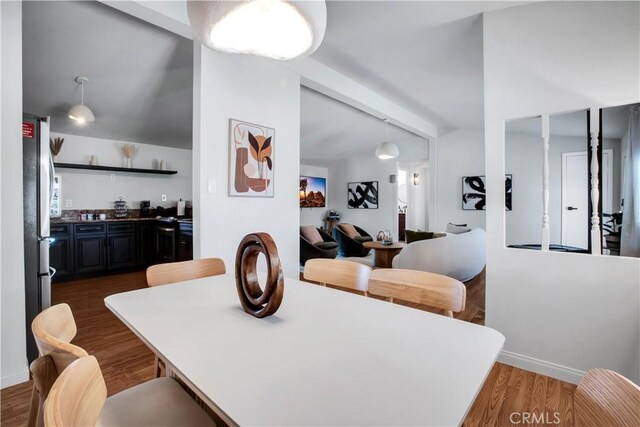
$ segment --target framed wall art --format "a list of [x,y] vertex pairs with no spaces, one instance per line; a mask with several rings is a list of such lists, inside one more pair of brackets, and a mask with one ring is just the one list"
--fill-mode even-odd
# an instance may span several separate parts
[[264,197],[274,197],[275,147],[275,130],[269,127],[250,123],[234,119],[229,119],[229,196]]
[[348,182],[348,209],[378,209],[378,181],[367,181],[363,182]]
[[[468,176],[462,178],[462,210],[486,210],[486,180],[485,176]],[[512,210],[512,175],[508,173],[505,177],[505,210],[510,211]]]

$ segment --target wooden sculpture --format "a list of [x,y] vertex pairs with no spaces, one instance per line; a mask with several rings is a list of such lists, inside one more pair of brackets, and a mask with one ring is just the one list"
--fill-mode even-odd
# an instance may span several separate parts
[[[269,234],[260,232],[249,234],[243,238],[237,250],[235,266],[236,284],[241,304],[246,312],[258,318],[266,317],[275,313],[281,304],[284,292],[284,279],[276,245]],[[261,253],[265,256],[267,267],[267,282],[262,290],[259,284],[256,270],[258,257]]]

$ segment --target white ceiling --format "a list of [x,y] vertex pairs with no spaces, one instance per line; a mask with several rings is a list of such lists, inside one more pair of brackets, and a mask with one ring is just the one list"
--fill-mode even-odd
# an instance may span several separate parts
[[[320,164],[325,161],[348,158],[357,155],[364,154],[373,156],[375,147],[385,140],[385,125],[383,121],[359,110],[307,88],[301,87],[301,151],[300,156],[303,161]],[[426,140],[393,125],[389,125],[389,139],[399,145],[412,144],[425,144]]]
[[[52,116],[52,131],[109,139],[122,140],[191,149],[192,141],[193,48],[191,41],[144,22],[97,2],[34,2],[23,2],[23,63],[24,111],[42,116]],[[78,75],[86,75],[91,82],[85,86],[85,102],[95,114],[96,121],[82,128],[72,123],[67,116],[69,108],[80,101],[80,89],[73,80]]]
[[313,58],[342,73],[441,127],[483,128],[483,65],[481,13],[529,2],[499,1],[400,2],[396,1],[373,2],[365,1],[328,1],[327,33],[320,48],[313,54]]

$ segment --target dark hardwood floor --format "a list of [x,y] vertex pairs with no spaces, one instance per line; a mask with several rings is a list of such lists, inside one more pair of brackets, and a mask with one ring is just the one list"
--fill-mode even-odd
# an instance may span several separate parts
[[[146,287],[144,271],[91,279],[81,280],[53,285],[53,303],[67,302],[71,307],[78,327],[78,334],[73,342],[97,357],[101,366],[110,395],[153,378],[153,353],[104,306],[104,298],[109,295]],[[521,421],[522,413],[544,414],[547,424],[573,426],[573,385],[506,365],[497,363],[490,373],[465,421],[464,426],[491,426],[524,425]],[[25,426],[31,390],[31,381],[1,390],[1,426]],[[467,306],[456,318],[480,324],[484,324],[484,273],[467,283]],[[561,424],[554,423],[556,411]],[[427,307],[415,307],[422,310]]]

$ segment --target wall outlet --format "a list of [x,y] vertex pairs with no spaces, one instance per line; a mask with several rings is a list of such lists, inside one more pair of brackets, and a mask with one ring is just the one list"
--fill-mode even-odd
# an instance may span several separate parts
[[114,174],[110,174],[110,181],[115,181],[116,179],[116,175]]
[[65,202],[65,207],[67,208],[71,208],[72,206],[72,199],[66,199]]
[[166,195],[162,195],[161,197],[161,201],[165,202],[166,200],[167,202],[167,197]]

